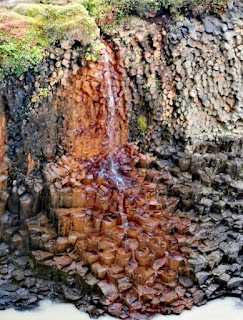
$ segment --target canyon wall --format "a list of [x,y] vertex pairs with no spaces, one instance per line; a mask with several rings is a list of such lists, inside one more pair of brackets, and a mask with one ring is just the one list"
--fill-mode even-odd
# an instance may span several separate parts
[[[67,300],[95,315],[101,314],[101,304],[114,316],[124,316],[136,310],[139,320],[141,309],[149,315],[157,312],[180,313],[183,309],[226,294],[243,296],[242,182],[243,176],[242,144],[243,130],[242,114],[243,4],[232,0],[228,10],[219,17],[209,16],[198,19],[182,17],[172,22],[165,16],[143,20],[132,16],[103,38],[108,53],[108,60],[103,51],[98,62],[86,62],[80,43],[65,40],[46,52],[45,58],[36,70],[29,70],[17,79],[9,78],[1,94],[0,109],[0,194],[1,240],[9,245],[0,244],[0,275],[6,283],[5,292],[11,291],[13,279],[16,283],[14,288],[22,295],[22,306],[35,304],[40,298],[38,292],[43,296],[54,297],[50,292],[53,284],[58,298]],[[131,184],[120,199],[117,189],[117,164],[123,177],[136,179],[140,187]],[[124,229],[118,223],[125,223],[124,216],[128,216],[130,241],[123,247]],[[123,148],[128,140],[148,154],[139,155],[136,146]],[[10,294],[3,304],[15,305],[16,296]],[[125,202],[126,215],[121,216],[119,211]],[[113,158],[109,157],[118,146],[121,150]],[[110,104],[117,117],[111,121]],[[36,270],[36,274],[50,280],[40,280],[29,267]],[[165,253],[164,247],[168,251],[165,260],[157,258]],[[122,300],[120,295],[125,289],[128,295]],[[109,309],[106,301],[115,302]],[[125,269],[130,259],[133,265]],[[82,294],[85,287],[89,297]],[[157,288],[150,289],[155,281]],[[61,290],[56,281],[61,281]],[[15,251],[14,257],[8,254]],[[114,131],[112,136],[110,123]],[[163,215],[157,215],[162,209]],[[86,238],[92,233],[92,239]]]

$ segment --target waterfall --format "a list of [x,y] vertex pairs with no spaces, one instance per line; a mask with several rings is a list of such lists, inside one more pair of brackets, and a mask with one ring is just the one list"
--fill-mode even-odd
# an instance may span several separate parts
[[116,107],[113,89],[112,86],[112,77],[110,67],[110,61],[111,59],[106,49],[103,51],[104,61],[105,81],[107,81],[106,85],[107,89],[107,94],[106,92],[108,104],[108,112],[109,116],[107,128],[107,134],[109,138],[109,147],[111,155],[114,151],[115,147],[114,141],[115,137],[116,121]]
[[110,171],[111,175],[110,177],[116,184],[118,189],[125,189],[126,185],[124,177],[119,172],[119,164],[115,161],[114,157],[114,153],[116,148],[115,143],[116,118],[116,104],[113,90],[112,85],[112,76],[110,66],[111,58],[106,48],[103,52],[104,61],[105,81],[106,79],[107,94],[106,92],[107,97],[108,115],[109,115],[107,129],[107,135],[109,139],[109,151]]

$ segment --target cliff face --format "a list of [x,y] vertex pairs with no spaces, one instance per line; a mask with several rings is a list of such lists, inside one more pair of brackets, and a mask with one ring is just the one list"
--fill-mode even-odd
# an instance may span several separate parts
[[218,139],[216,137],[233,134],[242,136],[242,34],[242,3],[235,3],[231,10],[218,17],[212,16],[206,16],[199,21],[192,18],[183,19],[170,26],[166,26],[162,18],[151,23],[135,19],[129,20],[111,34],[120,49],[127,72],[125,78],[127,82],[127,89],[132,88],[130,92],[131,100],[129,101],[132,112],[131,121],[136,126],[137,117],[142,114],[148,118],[148,128],[146,137],[150,150],[163,144],[167,133],[179,140],[189,141],[192,145],[197,144],[201,141]]
[[[243,295],[242,260],[242,181],[243,177],[242,142],[243,133],[242,96],[242,8],[241,2],[232,2],[228,10],[219,17],[208,15],[200,20],[185,18],[171,24],[165,15],[144,20],[134,17],[127,18],[118,26],[97,39],[98,32],[89,44],[98,46],[98,51],[84,46],[84,41],[73,32],[79,27],[80,19],[71,24],[70,39],[60,37],[56,43],[44,48],[42,62],[19,75],[4,75],[5,87],[1,89],[0,112],[0,232],[2,243],[0,247],[0,279],[5,281],[6,291],[12,291],[11,282],[15,278],[16,290],[23,293],[21,306],[36,304],[40,298],[39,293],[53,297],[49,286],[54,285],[57,295],[62,299],[64,290],[65,299],[94,314],[101,314],[101,306],[113,316],[142,318],[141,314],[151,315],[155,313],[180,313],[184,309],[224,294]],[[29,24],[33,23],[26,11],[34,9],[14,5],[14,14],[28,16]],[[17,297],[10,295],[0,301],[2,307],[14,305]],[[14,25],[11,32],[16,32],[21,26]],[[12,61],[5,58],[2,68]],[[6,26],[4,20],[0,20],[0,27]],[[83,289],[90,294],[84,297]],[[45,281],[38,277],[50,279]]]
[[1,177],[0,184],[0,200],[1,198],[0,207],[0,216],[2,217],[5,211],[6,207],[7,196],[6,189],[7,185],[8,169],[8,163],[6,153],[6,142],[7,144],[5,130],[6,126],[5,107],[3,102],[4,101],[0,100],[0,164],[1,162],[0,169],[0,173]]

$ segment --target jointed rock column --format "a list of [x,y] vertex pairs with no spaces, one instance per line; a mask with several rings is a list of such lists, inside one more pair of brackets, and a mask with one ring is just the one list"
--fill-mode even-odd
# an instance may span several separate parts
[[6,153],[5,129],[6,125],[6,118],[4,110],[4,104],[1,97],[0,98],[0,237],[1,235],[1,218],[5,211],[6,204],[8,196],[7,192],[6,192],[8,173],[8,167]]

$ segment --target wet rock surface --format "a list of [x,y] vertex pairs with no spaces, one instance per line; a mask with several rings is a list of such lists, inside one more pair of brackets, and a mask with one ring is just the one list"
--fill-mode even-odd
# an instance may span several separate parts
[[[124,146],[125,129],[118,131],[117,123],[122,112],[123,97],[119,92],[119,87],[110,77],[116,78],[116,73],[112,72],[113,65],[108,65],[106,60],[101,59],[97,66],[103,64],[102,71],[108,77],[106,90],[113,99],[105,95],[95,107],[102,110],[97,122],[91,117],[87,116],[85,121],[86,129],[81,127],[78,120],[79,110],[73,109],[73,120],[66,115],[70,129],[64,128],[63,139],[66,153],[54,162],[48,163],[43,171],[46,183],[45,211],[36,216],[25,220],[28,228],[31,254],[39,267],[47,268],[53,267],[65,273],[80,277],[84,287],[90,292],[100,291],[101,297],[96,300],[111,313],[115,312],[111,305],[121,305],[121,318],[132,317],[135,312],[139,318],[142,314],[148,316],[158,313],[180,313],[185,308],[190,309],[193,304],[192,292],[200,291],[193,284],[187,258],[189,254],[190,228],[196,231],[197,225],[193,223],[194,217],[180,213],[174,214],[178,200],[174,198],[160,197],[160,180],[151,182],[150,168],[155,158],[138,154],[137,147]],[[82,101],[87,102],[84,112],[92,114],[93,100],[89,98],[91,94],[84,85],[89,79],[70,78],[71,88],[77,87],[77,83],[83,83],[75,95],[77,106],[82,108]],[[73,134],[80,129],[80,144],[67,143],[65,137]],[[80,68],[80,74],[96,76],[89,70],[95,69],[92,62]],[[85,146],[93,138],[93,132],[98,132],[91,149]],[[105,90],[97,85],[93,93],[96,97]],[[66,294],[75,300],[79,300],[79,296],[74,293]],[[194,294],[198,304],[204,295]],[[117,113],[115,105],[120,106]],[[98,151],[99,157],[94,158]],[[112,60],[111,53],[108,61]],[[67,106],[74,105],[70,102]],[[118,143],[120,148],[116,149]]]
[[[175,147],[157,153],[157,158],[151,159],[150,155],[140,157],[138,169],[150,183],[159,182],[161,197],[167,199],[167,205],[171,208],[179,208],[187,213],[194,223],[190,225],[188,231],[191,236],[187,239],[179,234],[175,236],[180,247],[186,249],[187,245],[192,249],[185,252],[189,259],[189,264],[193,277],[178,276],[178,286],[182,288],[176,294],[185,294],[193,300],[194,304],[201,304],[209,300],[225,295],[242,296],[242,257],[242,206],[237,205],[233,208],[232,203],[239,201],[238,197],[239,193],[234,189],[225,188],[219,184],[214,184],[212,179],[212,186],[204,179],[199,181],[200,175],[196,176],[198,180],[190,178],[191,172],[198,168],[217,172],[218,168],[217,160],[212,163],[211,158],[222,160],[222,150],[229,150],[228,154],[224,151],[224,159],[230,156],[230,165],[235,164],[241,161],[236,157],[242,154],[242,143],[233,139],[226,139],[212,149],[211,143],[206,144],[197,150],[199,154],[189,154]],[[85,292],[92,292],[94,307],[87,310],[100,310],[100,303],[105,303],[104,296],[116,300],[118,292],[130,292],[131,284],[129,277],[115,279],[117,286],[108,281],[114,278],[116,272],[121,272],[121,268],[114,268],[107,281],[106,275],[113,257],[109,255],[101,255],[102,262],[98,261],[96,253],[91,251],[83,255],[73,251],[78,240],[77,233],[67,235],[68,227],[84,229],[84,223],[82,223],[83,213],[79,212],[78,224],[73,225],[68,221],[78,209],[58,209],[54,212],[60,238],[56,238],[56,230],[53,223],[48,223],[48,218],[41,214],[28,220],[28,225],[30,229],[31,247],[36,249],[32,253],[32,257],[35,262],[37,276],[56,279],[58,272],[68,278],[75,277],[65,287],[64,297],[66,301],[78,302],[84,299],[79,290],[85,288]],[[174,288],[168,292],[164,291],[163,301],[152,298],[153,306],[152,313],[162,303],[169,302],[175,313],[180,313],[186,305],[181,302],[179,306],[173,301],[175,297]],[[124,303],[134,303],[135,296],[128,295],[122,302],[115,302],[109,306],[108,313],[118,317],[122,315]],[[13,269],[12,276],[13,281],[23,281],[23,271]],[[215,193],[221,194],[217,199],[219,203],[226,196],[232,198],[223,205],[214,205]],[[163,274],[163,280],[173,284],[174,272]],[[241,178],[241,170],[233,170],[230,174],[233,181]],[[25,280],[27,288],[35,283],[36,275]],[[165,262],[162,258],[154,263],[156,270],[162,268]],[[8,278],[9,264],[3,263],[2,272]],[[220,167],[221,175],[229,171],[227,165]],[[78,287],[70,291],[70,284],[77,284],[77,276],[80,281]],[[186,167],[182,165],[182,159],[187,159],[192,165]],[[25,266],[26,259],[18,259],[18,266]],[[199,198],[197,185],[206,193]],[[8,247],[3,247],[2,253],[8,254]],[[154,294],[155,292],[149,292],[137,291],[141,294]],[[168,193],[176,204],[169,203]],[[126,263],[126,252],[120,253],[124,255],[122,262]],[[131,230],[132,234],[136,234],[138,227]],[[190,192],[184,193],[185,187],[190,188]],[[184,218],[175,213],[176,219]],[[201,201],[203,197],[211,201]],[[50,268],[54,268],[55,272],[50,272]],[[202,160],[206,161],[207,165],[202,164]],[[174,188],[179,183],[181,188]],[[192,197],[194,202],[186,202],[191,199]],[[80,243],[80,251],[84,243]],[[113,221],[107,221],[108,226]],[[162,172],[165,165],[166,172]],[[211,168],[208,162],[210,158]],[[53,245],[57,240],[57,246]],[[159,165],[160,171],[156,170]],[[138,290],[142,290],[139,285]],[[203,149],[204,153],[200,155]],[[128,312],[128,308],[124,311]]]

